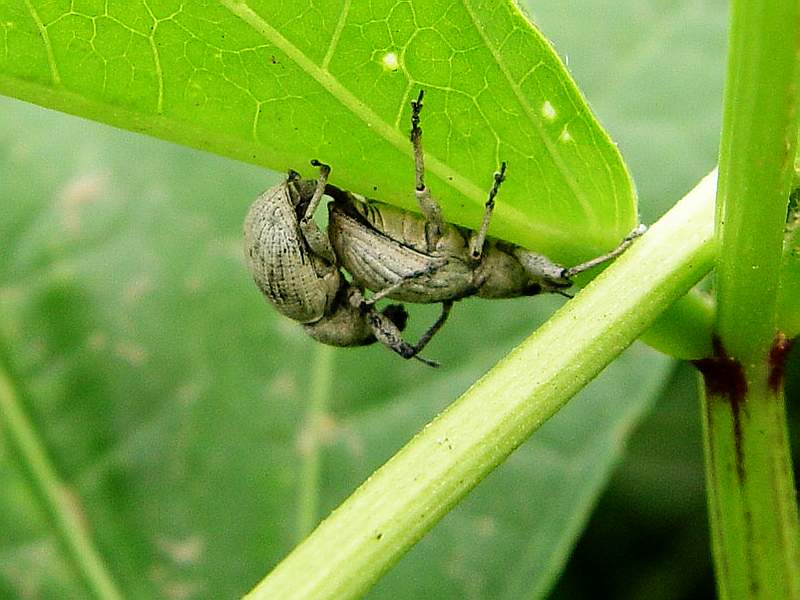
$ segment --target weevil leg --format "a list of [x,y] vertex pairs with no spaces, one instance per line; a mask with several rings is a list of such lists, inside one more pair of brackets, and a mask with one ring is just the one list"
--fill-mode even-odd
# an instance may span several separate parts
[[432,338],[441,328],[444,324],[449,316],[453,303],[452,299],[442,303],[442,312],[437,320],[423,335],[414,346],[415,353],[422,351],[427,344]]
[[470,244],[470,255],[473,261],[478,261],[481,257],[495,203],[495,198],[503,181],[504,182],[507,163],[502,161],[500,171],[494,174],[494,182],[488,196],[484,211],[483,220],[480,228],[472,237]]
[[[395,291],[409,280],[417,276],[416,274],[408,278],[401,279],[389,286],[375,293],[369,298],[364,301],[366,305],[370,306],[375,304],[380,300],[386,297]],[[427,271],[419,274],[422,274],[429,272]]]
[[289,169],[287,173],[287,187],[289,188],[291,197],[292,197],[294,202],[300,197],[301,193],[299,188],[298,183],[301,178],[299,173],[293,169]]
[[325,192],[328,178],[332,168],[328,164],[323,163],[316,159],[312,159],[310,162],[311,166],[319,167],[319,176],[317,180],[317,184],[312,197],[302,219],[304,221],[309,221],[311,220]]
[[302,217],[299,222],[299,226],[309,246],[314,253],[326,259],[332,264],[336,264],[336,259],[329,238],[319,228],[313,219],[315,213],[325,192],[328,178],[330,171],[330,166],[315,159],[311,161],[311,165],[319,167],[320,171],[316,186],[311,199]]
[[634,240],[646,231],[646,226],[640,224],[621,242],[619,246],[610,252],[570,268],[566,268],[543,255],[535,253],[520,247],[515,247],[513,253],[530,277],[535,280],[542,282],[543,291],[558,293],[567,297],[572,297],[562,291],[572,285],[572,277],[589,269],[612,259],[618,256],[627,249]]
[[410,139],[412,143],[415,162],[415,195],[421,211],[426,219],[426,233],[428,252],[432,252],[442,234],[444,223],[439,204],[434,200],[424,182],[424,155],[422,147],[422,131],[419,125],[420,121],[419,116],[423,106],[424,89],[420,91],[416,100],[411,102],[411,120],[412,126]]
[[379,312],[373,308],[366,308],[367,312],[366,317],[376,339],[384,345],[405,359],[409,359],[413,358],[432,367],[438,367],[440,363],[419,356],[419,353],[430,338],[441,326],[446,318],[440,317],[432,327],[435,330],[425,339],[421,339],[424,343],[420,346],[419,344],[412,346],[403,339],[400,331],[384,314]]
[[385,314],[376,310],[373,306],[367,304],[361,292],[351,294],[350,301],[361,310],[365,311],[365,317],[376,339],[384,345],[406,359],[413,358],[432,367],[438,367],[439,363],[425,358],[418,355],[424,346],[442,325],[446,319],[449,308],[442,314],[434,325],[423,336],[418,344],[413,346],[404,340],[398,326]]
[[615,258],[621,254],[631,245],[634,240],[642,235],[647,229],[646,225],[640,224],[624,238],[622,242],[613,250],[607,253],[573,267],[565,269],[562,278],[570,279],[576,275]]
[[[382,313],[375,313],[383,318],[380,323],[372,321],[369,314],[368,318],[373,328],[376,338],[406,359],[413,358],[433,367],[438,367],[440,363],[419,356],[419,354],[433,337],[441,328],[447,320],[454,301],[447,301],[442,303],[442,311],[440,315],[437,319],[420,338],[415,345],[408,344],[400,335],[399,329],[395,332],[389,330],[382,321],[387,320]],[[393,323],[389,322],[394,330],[396,328]],[[382,331],[375,331],[379,329]]]

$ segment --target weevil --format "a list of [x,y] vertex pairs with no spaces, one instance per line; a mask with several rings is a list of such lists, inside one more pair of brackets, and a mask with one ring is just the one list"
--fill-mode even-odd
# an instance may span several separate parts
[[308,334],[320,342],[336,346],[360,346],[379,341],[405,358],[414,358],[432,366],[438,365],[417,355],[448,317],[449,307],[445,306],[440,317],[415,345],[408,344],[401,335],[407,320],[407,313],[402,305],[391,305],[379,312],[366,300],[358,287],[350,284],[340,271],[328,239],[318,228],[312,216],[324,193],[330,168],[321,162],[311,161],[320,171],[318,180],[303,180],[292,170],[286,180],[263,193],[250,207],[244,223],[245,251],[248,267],[260,291],[282,314],[301,323]]
[[335,200],[329,204],[328,234],[338,261],[359,285],[374,292],[371,302],[384,297],[415,303],[449,303],[471,295],[487,298],[503,298],[534,295],[545,292],[564,293],[572,285],[574,276],[621,254],[646,228],[641,224],[612,251],[571,268],[563,267],[544,256],[514,244],[486,237],[498,191],[505,178],[506,164],[502,163],[489,192],[480,229],[474,231],[445,222],[440,208],[424,182],[424,160],[420,122],[423,91],[411,105],[411,139],[415,161],[416,196],[422,215],[364,198],[329,185],[327,194]]

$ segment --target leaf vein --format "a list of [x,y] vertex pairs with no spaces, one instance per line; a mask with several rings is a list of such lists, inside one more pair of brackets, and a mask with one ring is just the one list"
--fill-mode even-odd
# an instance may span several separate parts
[[323,70],[327,70],[334,53],[337,47],[349,13],[351,0],[345,0],[340,17],[338,21],[329,46],[321,66]]
[[29,0],[24,0],[28,10],[40,33],[45,49],[47,56],[53,83],[56,87],[61,84],[61,78],[56,64],[51,42],[46,28],[40,17],[34,7]]
[[158,89],[157,94],[156,113],[163,114],[164,82],[159,52],[155,40],[156,30],[159,24],[159,20],[152,11],[147,0],[142,3],[154,21],[153,27],[148,38],[151,49],[153,54],[154,68],[156,76]]

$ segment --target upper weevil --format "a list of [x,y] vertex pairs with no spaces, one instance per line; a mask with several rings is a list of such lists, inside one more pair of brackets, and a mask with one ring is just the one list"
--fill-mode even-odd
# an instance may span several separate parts
[[251,206],[244,223],[247,264],[256,284],[267,299],[283,314],[302,323],[307,333],[319,341],[336,346],[359,346],[379,341],[405,358],[414,358],[433,366],[437,364],[417,355],[446,319],[448,310],[444,309],[439,319],[413,347],[400,336],[408,316],[402,305],[390,305],[380,313],[366,302],[360,289],[350,284],[340,273],[327,237],[319,230],[312,218],[313,212],[323,196],[330,168],[316,160],[311,162],[321,168],[318,181],[302,180],[292,171],[285,181],[266,191]]
[[364,198],[328,185],[328,193],[335,201],[329,205],[329,237],[338,260],[358,284],[375,292],[371,302],[384,297],[419,303],[451,302],[472,295],[488,298],[501,298],[533,295],[543,292],[561,292],[571,286],[573,276],[621,254],[634,238],[642,234],[646,228],[641,224],[612,251],[569,269],[557,264],[545,256],[507,242],[486,237],[497,193],[505,177],[506,164],[502,163],[489,192],[480,229],[473,231],[445,222],[440,209],[424,182],[424,164],[420,118],[423,96],[421,91],[416,101],[412,102],[411,135],[416,169],[416,196],[422,215]]

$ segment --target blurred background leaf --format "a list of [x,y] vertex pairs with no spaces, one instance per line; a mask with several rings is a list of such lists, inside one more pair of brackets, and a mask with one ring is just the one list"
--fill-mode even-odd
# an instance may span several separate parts
[[[6,368],[39,437],[69,488],[119,588],[130,598],[233,598],[243,593],[297,542],[299,497],[314,494],[321,518],[420,427],[528,333],[562,301],[557,298],[461,303],[427,354],[446,365],[438,372],[400,360],[381,347],[332,351],[332,391],[319,439],[319,487],[304,490],[301,475],[309,464],[307,406],[311,366],[321,351],[295,324],[281,318],[258,296],[241,259],[240,224],[250,200],[280,177],[246,165],[49,112],[7,99],[0,102],[0,328]],[[636,346],[508,460],[391,571],[367,597],[532,598],[548,591],[588,518],[590,522],[552,596],[560,598],[707,598],[713,591],[706,540],[701,448],[691,367],[678,368],[646,349]],[[724,65],[726,4],[658,1],[562,3],[546,0],[525,5],[559,51],[626,158],[637,181],[646,223],[661,214],[715,164]],[[64,554],[6,431],[0,431],[0,597],[86,598],[85,587]],[[413,307],[411,339],[436,316],[436,307]],[[627,444],[630,448],[590,520],[590,511]],[[628,442],[629,434],[657,399],[657,409]],[[799,389],[791,380],[789,406]],[[787,372],[797,380],[796,360]]]

